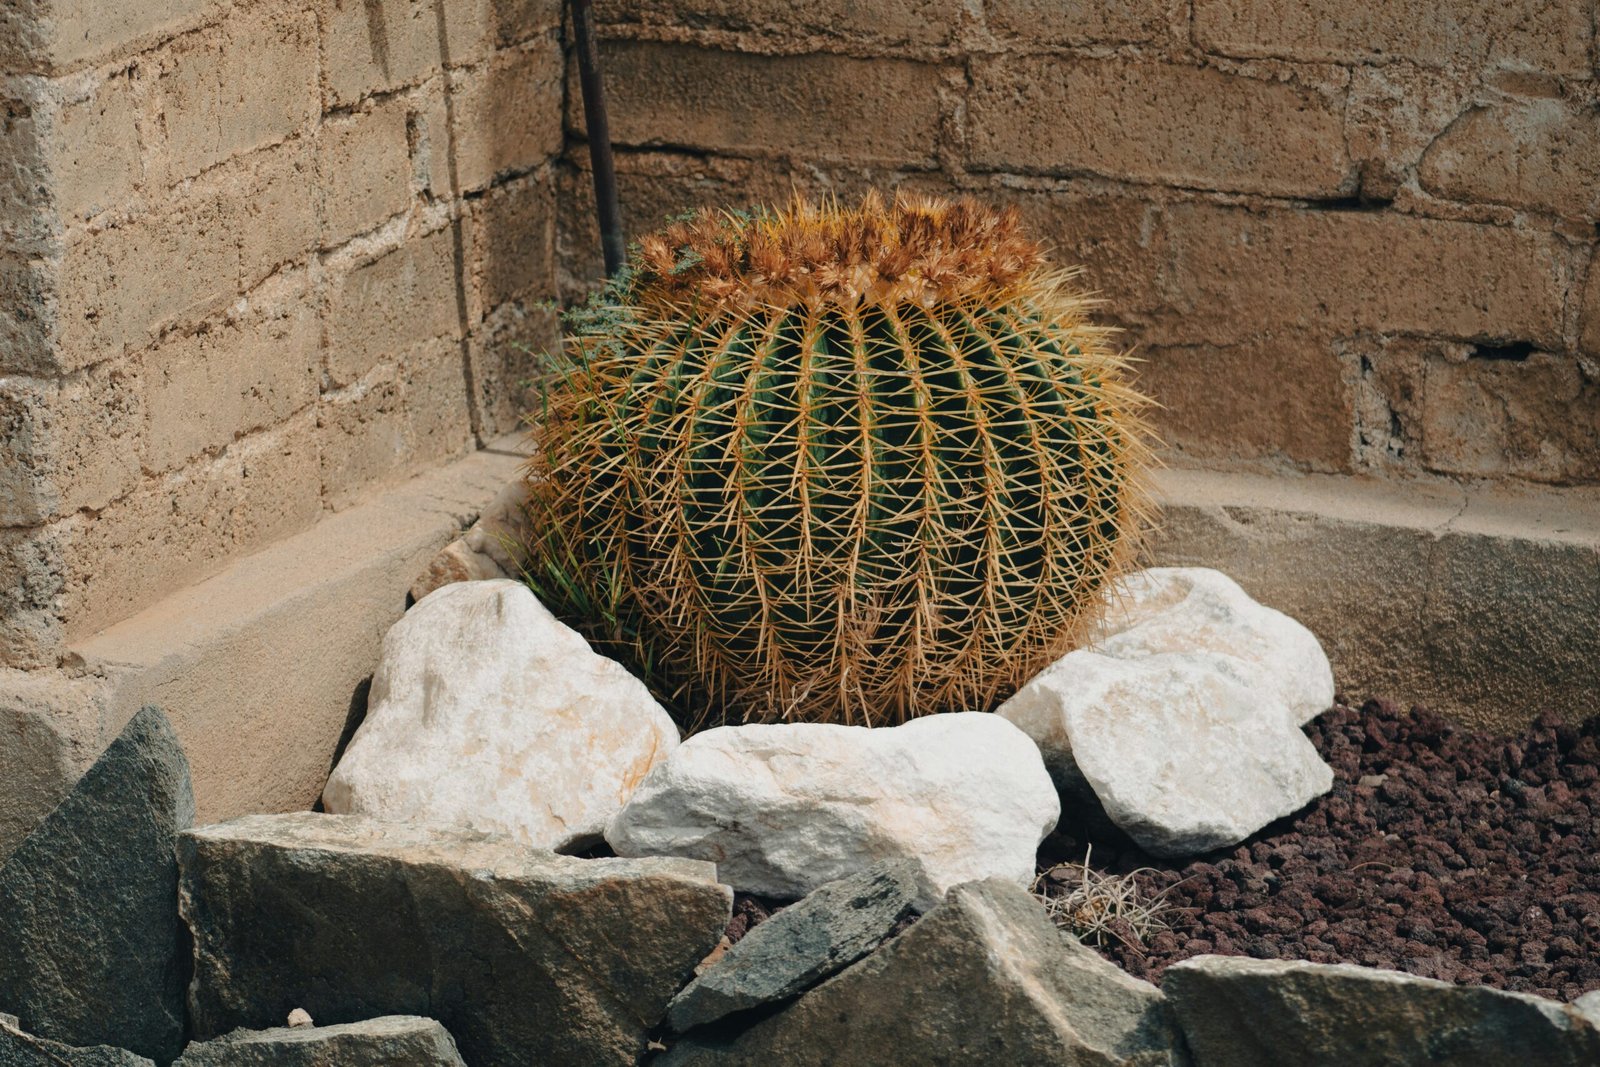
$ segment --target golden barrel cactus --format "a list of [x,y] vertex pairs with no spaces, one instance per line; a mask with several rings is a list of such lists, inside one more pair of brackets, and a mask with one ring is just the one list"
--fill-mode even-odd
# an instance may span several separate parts
[[1014,214],[970,202],[869,195],[858,208],[797,202],[778,212],[691,215],[641,242],[626,271],[577,317],[563,372],[555,376],[534,419],[535,456],[529,474],[529,581],[553,609],[628,657],[692,718],[891,724],[928,712],[989,708],[1079,639],[1100,590],[1128,559],[1143,516],[1141,402],[1105,329],[1090,324],[1070,272],[1050,269]]

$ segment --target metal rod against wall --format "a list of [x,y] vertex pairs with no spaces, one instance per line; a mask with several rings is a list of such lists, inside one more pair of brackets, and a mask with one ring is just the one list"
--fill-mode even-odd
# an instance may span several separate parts
[[606,274],[613,277],[621,268],[624,260],[624,246],[609,128],[593,22],[592,0],[571,0],[571,7],[581,92],[584,108],[599,227]]

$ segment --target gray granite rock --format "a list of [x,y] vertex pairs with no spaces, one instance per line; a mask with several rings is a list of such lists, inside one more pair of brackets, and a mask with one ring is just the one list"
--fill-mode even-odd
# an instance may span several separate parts
[[719,940],[731,915],[731,889],[716,882],[712,864],[682,859],[585,860],[532,849],[502,836],[345,816],[302,814],[250,817],[194,830],[180,838],[181,906],[195,936],[196,975],[190,998],[194,1036],[204,1041],[238,1027],[261,1029],[281,1024],[292,1008],[303,1007],[320,1025],[353,1022],[389,1014],[425,1015],[445,1025],[471,1067],[524,1067],[529,1063],[634,1064],[672,997]]
[[164,1063],[177,1056],[182,1046],[188,957],[177,908],[176,834],[193,823],[194,804],[187,760],[169,722],[158,708],[141,709],[67,797],[0,866],[0,1003],[16,1014],[27,1031],[70,1046],[116,1045]]
[[1224,1064],[1233,1067],[1346,1067],[1369,1064],[1391,1067],[1486,1067],[1497,1064],[1549,1067],[1592,1067],[1600,1062],[1600,1028],[1583,1010],[1542,998],[1477,986],[1460,986],[1395,972],[1356,966],[1199,955],[1167,969],[1162,985],[1199,1064]]
[[73,1047],[25,1033],[19,1027],[16,1017],[0,1013],[0,1067],[153,1067],[152,1061],[125,1050],[109,1046]]
[[859,873],[824,886],[755,927],[679,994],[668,1008],[668,1023],[680,1032],[742,1010],[792,998],[871,952],[888,937],[897,924],[916,913],[918,901],[930,895],[919,862],[905,860],[876,864]]
[[449,1031],[435,1020],[413,1016],[387,1016],[356,1023],[319,1027],[282,1027],[265,1030],[238,1030],[213,1040],[191,1044],[174,1067],[375,1067],[465,1067]]
[[1031,1067],[1168,1067],[1187,1064],[1181,1037],[1169,1021],[1161,991],[1129,975],[1057,930],[1028,892],[1001,879],[956,886],[939,906],[879,950],[808,992],[791,1005],[741,1031],[718,1033],[716,1025],[679,1040],[658,1062],[659,1067],[718,1065],[897,1067],[912,1062],[920,1065],[1027,1064]]

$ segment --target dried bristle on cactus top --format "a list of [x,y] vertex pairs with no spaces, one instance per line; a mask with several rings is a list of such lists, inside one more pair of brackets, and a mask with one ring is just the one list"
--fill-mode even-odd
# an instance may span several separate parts
[[565,371],[548,389],[546,410],[536,414],[529,506],[540,538],[531,548],[530,579],[553,609],[631,646],[659,688],[692,693],[691,716],[883,725],[938,711],[989,708],[1078,639],[1097,592],[1128,558],[1145,508],[1138,475],[1145,461],[1137,397],[1105,330],[1090,324],[1070,272],[1050,269],[1014,214],[970,202],[869,195],[858,208],[797,202],[776,213],[697,214],[640,243],[628,271],[579,317]]

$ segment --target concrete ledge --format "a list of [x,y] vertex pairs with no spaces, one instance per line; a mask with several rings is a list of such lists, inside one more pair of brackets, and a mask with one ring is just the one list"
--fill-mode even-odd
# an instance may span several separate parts
[[1517,729],[1547,709],[1573,722],[1600,713],[1600,491],[1587,489],[1530,491],[1476,490],[1321,476],[1282,478],[1169,469],[1157,478],[1165,514],[1149,555],[1161,564],[1214,566],[1232,575],[1255,597],[1300,619],[1319,636],[1333,661],[1337,685],[1351,699],[1379,696],[1424,704],[1477,730],[1504,732]]
[[[0,673],[0,858],[58,801],[143,702],[165,707],[190,754],[202,823],[251,812],[301,810],[316,802],[340,739],[365,704],[364,683],[375,666],[382,636],[404,610],[407,589],[429,563],[517,473],[522,458],[509,447],[479,453],[394,488],[239,563],[78,644],[62,670]],[[1165,517],[1149,552],[1154,563],[1215,566],[1236,577],[1253,595],[1307,623],[1328,648],[1341,690],[1353,699],[1376,695],[1423,703],[1478,729],[1510,732],[1548,708],[1574,721],[1600,712],[1600,492],[1477,493],[1439,486],[1408,487],[1329,477],[1276,478],[1171,470],[1157,477]]]
[[0,671],[0,858],[58,801],[144,702],[159,704],[170,715],[191,761],[200,823],[251,813],[308,809],[317,799],[346,724],[365,707],[365,682],[376,663],[382,635],[404,612],[408,588],[436,552],[458,534],[515,475],[523,460],[508,441],[368,498],[73,646],[60,671]]

